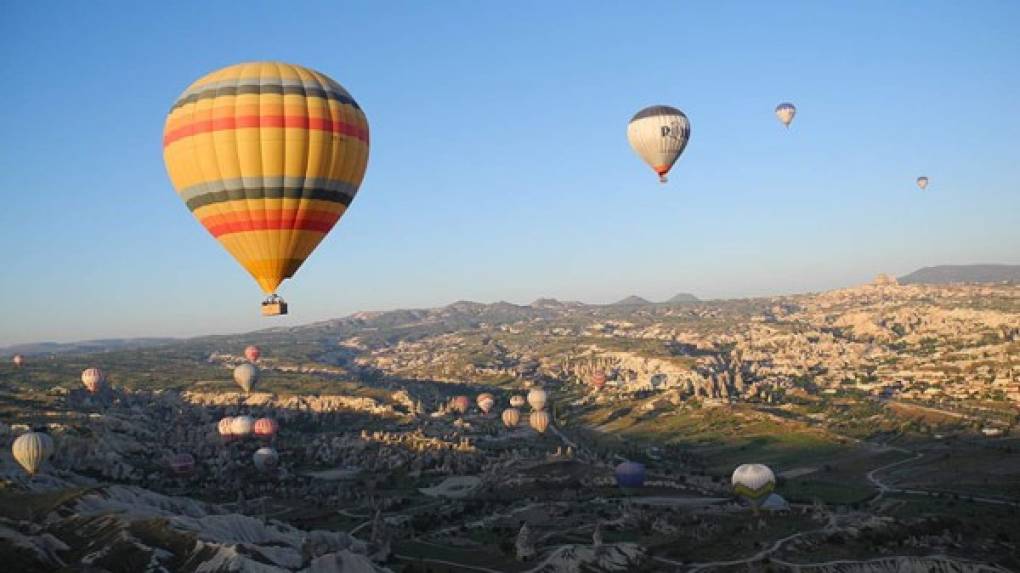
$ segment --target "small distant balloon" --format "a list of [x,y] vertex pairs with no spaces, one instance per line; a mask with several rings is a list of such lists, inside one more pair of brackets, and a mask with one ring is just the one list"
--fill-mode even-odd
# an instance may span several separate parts
[[796,107],[791,103],[785,102],[778,105],[775,109],[775,113],[780,122],[782,123],[788,128],[792,122],[797,112]]
[[102,371],[98,368],[93,367],[87,369],[82,372],[81,379],[84,386],[89,393],[95,394],[100,390],[105,380],[105,377]]
[[12,361],[15,367],[20,368],[24,365],[25,361],[23,355],[19,354],[15,354],[12,359]]
[[526,402],[525,398],[520,395],[512,395],[509,400],[510,406],[514,408],[519,408],[523,406]]
[[658,175],[662,184],[667,182],[666,176],[683,152],[690,138],[690,123],[687,117],[681,110],[669,106],[658,105],[645,108],[633,116],[628,125],[627,134],[629,142],[634,150]]
[[250,362],[254,363],[258,361],[261,355],[261,351],[259,347],[254,345],[250,345],[246,347],[244,352],[245,356]]
[[231,435],[238,437],[245,437],[251,435],[254,425],[254,419],[250,416],[244,415],[233,418],[231,425]]
[[646,474],[646,470],[643,464],[635,462],[627,461],[616,466],[614,473],[615,478],[619,487],[624,488],[638,488],[644,485]]
[[232,417],[224,417],[218,422],[217,427],[218,432],[221,437],[228,438],[232,436],[232,425],[234,418]]
[[508,408],[503,411],[502,416],[502,421],[507,428],[513,428],[517,427],[520,421],[520,411],[515,408]]
[[928,177],[922,176],[917,178],[916,183],[921,190],[925,190],[928,185],[929,181]]
[[468,397],[463,395],[460,395],[455,397],[452,401],[451,406],[454,411],[462,415],[467,413],[470,406],[470,401]]
[[273,418],[264,417],[255,421],[254,426],[254,433],[257,437],[264,438],[271,438],[275,436],[279,429],[279,425]]
[[749,501],[756,513],[762,503],[775,488],[775,477],[771,469],[761,464],[742,464],[735,469],[731,479],[734,491],[737,495]]
[[548,396],[545,390],[538,388],[532,388],[527,395],[527,401],[531,408],[536,411],[544,409],[545,405],[546,405]]
[[543,433],[548,429],[550,422],[550,416],[545,410],[536,410],[531,413],[529,417],[529,423],[532,428],[539,433]]
[[479,408],[487,415],[491,409],[495,404],[495,400],[494,396],[490,393],[482,393],[477,397],[476,402]]
[[247,363],[236,366],[233,372],[233,377],[235,381],[242,389],[246,393],[250,393],[258,381],[258,369],[252,364]]
[[591,385],[597,390],[602,390],[605,386],[607,381],[607,377],[605,371],[601,369],[597,369],[592,376],[591,381]]
[[49,435],[43,432],[30,431],[16,438],[12,445],[12,455],[17,462],[30,476],[34,476],[46,460],[50,458],[54,450],[53,442]]
[[279,455],[273,448],[267,447],[262,447],[255,451],[252,456],[253,462],[256,468],[262,471],[266,471],[274,469],[277,467],[279,460]]

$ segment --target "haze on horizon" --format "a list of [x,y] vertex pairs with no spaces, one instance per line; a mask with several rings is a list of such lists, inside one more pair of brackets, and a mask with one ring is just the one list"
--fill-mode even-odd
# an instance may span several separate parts
[[[898,276],[930,264],[1020,263],[1017,145],[1020,134],[1019,5],[1003,3],[977,10],[947,2],[845,5],[787,4],[783,11],[751,2],[683,7],[670,3],[635,11],[626,6],[535,3],[504,6],[457,3],[445,7],[311,4],[297,13],[262,2],[240,12],[226,4],[189,9],[159,6],[11,5],[0,23],[0,47],[6,55],[0,115],[8,134],[0,145],[0,246],[7,255],[0,298],[6,302],[0,344],[144,336],[186,336],[303,324],[366,310],[441,306],[459,299],[524,303],[542,297],[605,303],[635,294],[658,302],[680,292],[719,298],[816,291],[863,283],[881,271]],[[281,292],[293,305],[286,319],[262,319],[256,310],[261,294],[250,278],[190,216],[167,181],[160,147],[166,109],[190,82],[215,68],[256,58],[290,61],[325,71],[349,89],[365,110],[373,133],[367,177],[349,213]],[[663,187],[627,146],[626,122],[637,109],[657,102],[681,107],[692,120],[691,143]],[[773,106],[789,99],[801,110],[789,132],[775,122]],[[922,193],[912,183],[922,173],[932,184]]]

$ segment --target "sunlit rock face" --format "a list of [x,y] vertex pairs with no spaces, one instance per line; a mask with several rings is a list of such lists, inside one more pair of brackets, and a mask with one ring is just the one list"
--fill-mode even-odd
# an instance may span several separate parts
[[79,563],[100,570],[124,570],[124,566],[136,567],[132,570],[232,571],[277,572],[294,571],[375,573],[388,570],[376,566],[368,556],[375,549],[369,544],[343,533],[317,530],[305,531],[277,521],[265,521],[250,516],[227,512],[218,507],[186,498],[165,496],[141,488],[126,486],[111,486],[90,491],[58,507],[46,517],[42,526],[22,522],[0,525],[0,539],[14,546],[41,570],[69,566],[72,555],[84,553]]
[[645,552],[638,544],[628,543],[607,545],[568,545],[560,547],[533,569],[532,573],[551,573],[589,571],[628,571],[639,565],[644,561]]

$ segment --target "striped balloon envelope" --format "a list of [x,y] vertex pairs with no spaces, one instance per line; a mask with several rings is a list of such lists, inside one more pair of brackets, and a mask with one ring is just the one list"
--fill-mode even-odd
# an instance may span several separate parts
[[282,281],[291,277],[347,210],[365,175],[369,150],[369,128],[364,112],[344,88],[322,73],[296,65],[276,62],[253,62],[230,66],[206,75],[187,88],[174,103],[165,122],[163,142],[165,164],[172,183],[192,214],[255,279],[266,294],[274,293]]
[[256,420],[253,427],[253,431],[256,436],[262,438],[271,438],[275,436],[279,429],[278,423],[273,418],[264,417]]

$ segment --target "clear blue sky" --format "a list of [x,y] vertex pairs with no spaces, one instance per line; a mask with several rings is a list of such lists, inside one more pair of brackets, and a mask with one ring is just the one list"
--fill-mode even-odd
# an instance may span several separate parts
[[[897,274],[939,263],[1020,262],[1020,2],[641,2],[451,2],[223,2],[9,2],[0,21],[0,170],[2,267],[0,345],[28,341],[231,332],[335,317],[359,310],[442,305],[460,299],[525,303],[541,295],[603,303],[635,293],[656,301],[685,290],[709,298],[820,290],[863,282],[882,271]],[[344,84],[366,111],[372,131],[372,151],[366,180],[351,210],[281,293],[293,304],[290,318],[264,320],[257,315],[261,293],[254,282],[193,219],[168,182],[161,153],[162,126],[169,105],[190,82],[221,66],[256,59],[278,59],[317,68]],[[626,123],[635,110],[658,103],[680,106],[692,120],[692,141],[664,188],[632,152],[625,138]],[[796,103],[800,112],[789,132],[776,121],[772,108],[785,99]],[[927,192],[917,191],[913,179],[923,173],[932,178]]]

